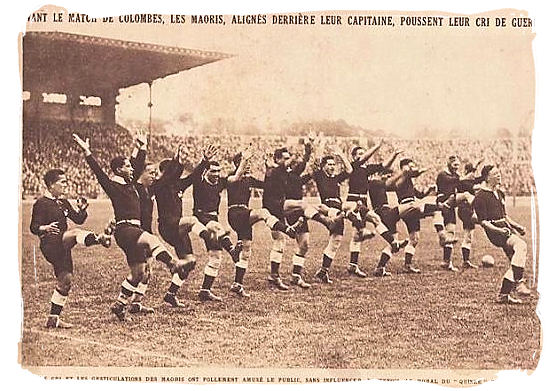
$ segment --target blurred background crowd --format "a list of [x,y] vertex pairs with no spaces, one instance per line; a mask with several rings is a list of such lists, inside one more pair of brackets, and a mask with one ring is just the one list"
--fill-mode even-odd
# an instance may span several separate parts
[[[70,198],[80,195],[90,198],[104,197],[102,190],[85,161],[83,155],[72,139],[72,133],[77,133],[83,138],[90,137],[92,151],[106,172],[110,175],[109,162],[114,156],[121,155],[129,156],[134,145],[133,136],[130,131],[118,125],[112,126],[86,122],[75,124],[59,122],[41,122],[35,125],[27,124],[23,130],[22,192],[23,198],[33,198],[44,192],[43,175],[50,168],[62,168],[66,171],[69,182],[68,194]],[[528,195],[535,190],[531,167],[531,139],[527,137],[522,138],[481,140],[471,139],[450,139],[446,140],[426,139],[409,140],[397,138],[384,139],[381,149],[371,158],[371,162],[385,161],[395,150],[404,150],[402,157],[411,157],[421,167],[429,170],[415,181],[419,186],[426,186],[434,183],[438,172],[444,168],[448,156],[455,154],[461,158],[463,164],[470,163],[474,164],[482,158],[484,163],[498,164],[502,172],[504,190],[507,194]],[[183,145],[186,155],[186,170],[190,171],[200,159],[204,148],[211,143],[219,148],[217,159],[226,175],[233,169],[231,161],[235,154],[249,146],[256,152],[252,160],[252,174],[261,180],[264,176],[264,159],[278,147],[284,146],[297,155],[302,155],[304,138],[299,136],[271,136],[201,135],[193,136],[159,135],[152,134],[147,160],[155,164],[164,159],[173,157],[179,145]],[[373,137],[368,139],[349,137],[325,136],[318,134],[314,143],[314,152],[307,170],[311,170],[323,155],[332,153],[339,148],[348,154],[356,144],[368,148],[381,140]],[[307,195],[316,196],[315,186],[311,183],[304,189]],[[398,160],[392,168],[396,169],[400,166]]]

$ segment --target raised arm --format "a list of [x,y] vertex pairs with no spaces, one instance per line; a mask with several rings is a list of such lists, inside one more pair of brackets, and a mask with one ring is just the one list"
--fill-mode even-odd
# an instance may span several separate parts
[[[404,152],[401,150],[396,150],[388,159],[388,160],[383,163],[383,167],[387,169],[391,168],[391,167],[395,161],[398,156]],[[381,145],[380,143],[379,145]]]
[[140,130],[137,135],[135,141],[136,144],[133,150],[130,158],[130,162],[134,170],[134,180],[137,180],[141,176],[145,169],[145,165],[147,145],[147,137],[146,133]]
[[341,159],[344,165],[344,169],[345,171],[348,175],[352,173],[353,169],[353,168],[350,162],[346,156],[342,149],[338,148],[337,147],[334,151],[335,155],[339,156]]
[[111,181],[109,177],[103,170],[99,165],[93,156],[90,147],[90,141],[88,137],[86,140],[81,139],[77,134],[73,134],[73,138],[76,143],[82,150],[84,152],[86,161],[92,170],[102,188],[109,194],[111,187]]
[[380,142],[373,147],[366,151],[364,157],[360,160],[358,161],[360,166],[361,165],[363,164],[367,161],[381,148],[383,141],[381,140]]

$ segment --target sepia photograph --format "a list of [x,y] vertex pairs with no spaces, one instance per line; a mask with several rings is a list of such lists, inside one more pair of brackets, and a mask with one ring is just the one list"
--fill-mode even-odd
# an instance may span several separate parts
[[469,15],[444,11],[316,11],[242,14],[136,13],[91,16],[76,9],[49,6],[31,11],[19,39],[22,96],[19,207],[19,262],[22,320],[18,363],[34,374],[53,379],[177,382],[196,384],[229,383],[313,384],[367,380],[410,380],[453,387],[469,387],[495,380],[500,370],[536,371],[542,351],[542,329],[537,313],[540,245],[537,191],[532,167],[535,103],[534,18],[526,10],[496,9]]

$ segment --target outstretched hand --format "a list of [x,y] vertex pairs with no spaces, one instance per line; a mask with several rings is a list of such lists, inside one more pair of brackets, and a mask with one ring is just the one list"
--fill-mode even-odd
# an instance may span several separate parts
[[137,131],[136,138],[135,138],[138,148],[144,147],[145,146],[146,147],[148,143],[148,139],[147,134],[144,130],[141,129]]
[[203,152],[203,156],[206,160],[210,160],[217,154],[218,150],[218,148],[213,145],[208,145],[204,151]]
[[88,137],[85,141],[81,138],[75,133],[73,133],[73,139],[82,150],[87,153],[90,153],[90,142]]

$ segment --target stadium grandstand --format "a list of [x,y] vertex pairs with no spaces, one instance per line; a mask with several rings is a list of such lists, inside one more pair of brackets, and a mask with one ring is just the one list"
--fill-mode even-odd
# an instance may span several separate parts
[[[23,89],[28,96],[23,105],[22,198],[33,198],[43,191],[42,175],[50,168],[57,167],[65,169],[69,178],[69,196],[83,195],[90,198],[100,198],[104,196],[91,171],[82,161],[82,157],[70,137],[73,132],[93,140],[93,148],[100,163],[107,166],[110,159],[116,155],[129,153],[133,137],[130,131],[115,122],[116,99],[119,89],[146,82],[151,89],[153,80],[230,57],[226,54],[56,32],[28,32],[23,39]],[[416,182],[422,185],[434,183],[435,177],[450,154],[458,154],[464,162],[477,162],[480,158],[501,166],[505,191],[513,195],[530,195],[535,186],[530,165],[531,139],[524,137],[513,139],[474,140],[443,140],[427,139],[409,140],[397,138],[387,139],[377,156],[388,156],[393,150],[401,149],[421,166],[430,170]],[[178,145],[183,143],[187,149],[189,168],[199,160],[202,149],[210,143],[220,146],[219,159],[223,169],[229,171],[234,153],[252,143],[256,151],[273,151],[277,146],[286,145],[295,150],[302,151],[300,138],[283,136],[196,135],[182,136],[159,134],[150,134],[152,149],[149,155],[157,161],[172,156]],[[314,156],[315,160],[328,151],[323,145],[338,145],[348,151],[355,144],[373,145],[378,139],[362,140],[358,138],[329,137],[323,140],[320,148],[316,148]],[[263,178],[263,152],[254,157],[253,173]],[[315,195],[314,184],[305,190],[310,195]],[[52,94],[60,100],[48,100]],[[516,156],[515,162],[510,163],[510,156]]]

